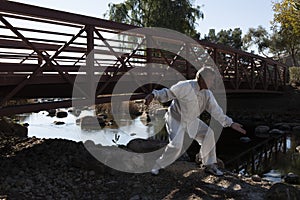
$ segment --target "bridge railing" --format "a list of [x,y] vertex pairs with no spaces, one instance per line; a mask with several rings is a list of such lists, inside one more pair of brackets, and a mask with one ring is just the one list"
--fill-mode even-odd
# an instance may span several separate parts
[[[68,98],[72,97],[72,92],[75,80],[82,76],[82,82],[91,76],[97,76],[97,95],[111,94],[114,86],[119,79],[132,69],[139,67],[146,70],[147,63],[160,63],[176,70],[186,78],[194,78],[196,71],[187,60],[183,59],[178,55],[171,54],[157,49],[148,48],[147,39],[148,35],[138,34],[133,34],[129,31],[138,27],[106,20],[44,8],[8,1],[0,0],[0,94],[2,107],[9,100],[15,98],[38,98],[57,97]],[[286,68],[283,64],[255,55],[220,45],[213,44],[205,41],[198,41],[219,67],[227,91],[234,91],[238,92],[247,91],[278,91],[286,84]],[[150,85],[135,92],[148,92],[156,85]],[[140,73],[146,80],[149,74],[145,73]],[[89,63],[89,56],[93,57],[94,63]],[[167,38],[169,42],[176,44],[176,41]],[[152,73],[152,76],[162,76],[159,74]],[[179,80],[168,80],[172,83]],[[131,80],[128,84],[134,84]],[[190,45],[186,43],[187,49]]]
[[286,72],[287,67],[283,64],[275,61],[271,59],[260,56],[242,51],[241,50],[233,49],[223,45],[214,44],[206,41],[199,41],[205,47],[212,57],[217,66],[219,66],[220,72],[223,76],[224,82],[227,89],[231,90],[235,90],[240,92],[247,91],[253,91],[251,92],[260,91],[264,92],[271,91],[276,91],[281,90],[286,83]]

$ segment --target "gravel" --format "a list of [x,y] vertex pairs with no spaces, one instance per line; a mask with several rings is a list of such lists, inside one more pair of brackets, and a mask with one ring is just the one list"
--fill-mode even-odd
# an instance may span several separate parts
[[[84,147],[83,143],[59,139],[47,139],[18,137],[10,136],[0,133],[0,199],[102,199],[127,199],[135,200],[140,199],[144,200],[157,199],[187,199],[191,198],[198,199],[212,199],[212,197],[222,199],[234,198],[235,199],[249,199],[248,194],[255,191],[259,200],[271,185],[263,181],[255,184],[251,179],[246,180],[231,173],[226,173],[225,177],[216,177],[207,174],[194,163],[185,161],[177,161],[165,169],[157,176],[153,176],[149,173],[135,174],[120,172],[112,169],[97,161]],[[233,185],[240,185],[241,190],[234,190]]]

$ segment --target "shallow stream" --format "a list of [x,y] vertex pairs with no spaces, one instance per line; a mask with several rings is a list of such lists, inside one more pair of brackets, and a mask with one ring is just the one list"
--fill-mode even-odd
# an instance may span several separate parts
[[[143,121],[142,117],[138,117],[134,119],[119,119],[119,127],[109,125],[104,128],[101,128],[97,130],[83,130],[76,121],[85,116],[94,116],[94,110],[82,110],[79,116],[75,116],[73,113],[68,111],[68,109],[60,109],[60,111],[67,111],[69,116],[63,118],[53,117],[49,116],[47,111],[43,111],[36,113],[18,115],[17,118],[20,123],[28,123],[28,137],[49,138],[60,138],[78,142],[81,141],[91,140],[98,144],[109,146],[119,144],[126,145],[131,140],[135,138],[143,138],[145,139],[153,136],[163,127],[163,119],[159,120],[155,120],[148,124]],[[281,182],[284,175],[290,172],[300,175],[300,154],[295,152],[296,146],[300,144],[300,138],[293,136],[287,138],[287,151],[285,154],[279,153],[277,160],[272,163],[272,167],[268,166],[264,175],[264,178],[274,182]],[[55,122],[63,122],[63,125],[56,125]]]

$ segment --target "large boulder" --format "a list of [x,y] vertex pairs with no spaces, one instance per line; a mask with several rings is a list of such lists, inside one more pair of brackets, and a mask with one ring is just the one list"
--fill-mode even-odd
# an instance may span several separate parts
[[48,116],[53,117],[56,115],[56,109],[51,109],[46,112],[48,112]]
[[64,111],[57,111],[56,113],[56,117],[59,118],[64,118],[68,116],[68,112]]
[[2,120],[0,117],[0,132],[6,133],[10,133],[13,132],[12,125],[6,120],[2,118]]
[[294,128],[293,126],[292,133],[298,136],[300,136],[300,126],[295,126]]
[[285,132],[281,130],[277,129],[273,129],[269,131],[269,134],[273,136],[279,135],[283,135]]
[[68,112],[73,114],[73,115],[77,117],[81,114],[81,110],[76,108],[70,108],[68,111]]
[[247,143],[251,142],[251,139],[248,137],[241,137],[240,140],[242,143]]
[[289,173],[284,177],[284,181],[287,183],[292,184],[299,184],[300,181],[299,176],[293,173]]
[[10,122],[8,120],[1,118],[0,121],[0,132],[1,132],[6,135],[10,136],[23,137],[27,137],[28,135],[28,129],[27,127],[16,123]]
[[27,137],[28,135],[28,128],[24,126],[19,124],[13,123],[13,125],[14,135],[20,137]]
[[100,128],[105,126],[105,120],[103,118],[99,118],[94,116],[86,116],[82,118],[81,119],[81,128],[84,129],[96,130]]
[[288,123],[278,123],[274,125],[275,128],[283,131],[287,132],[291,131],[291,125]]
[[262,178],[258,175],[256,174],[251,176],[252,181],[257,182],[261,182],[262,180]]
[[295,148],[296,152],[300,153],[300,145],[299,145]]
[[54,121],[54,124],[57,125],[64,125],[65,123],[66,122],[58,121]]
[[158,140],[142,139],[139,138],[135,139],[134,139],[129,142],[126,147],[130,150],[137,153],[146,153],[155,151],[160,149],[166,146],[167,144],[167,142]]
[[270,200],[286,200],[288,199],[295,200],[299,199],[300,195],[300,190],[292,186],[286,184],[280,183],[276,183],[268,190],[266,194],[265,199]]
[[261,138],[267,138],[271,135],[269,133],[270,127],[268,126],[260,125],[262,126],[257,126],[255,129],[255,136]]

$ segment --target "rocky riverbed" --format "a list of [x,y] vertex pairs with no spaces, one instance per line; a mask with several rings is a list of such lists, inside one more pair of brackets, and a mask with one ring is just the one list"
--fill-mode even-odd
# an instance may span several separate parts
[[[175,162],[161,172],[158,176],[154,176],[149,173],[137,174],[126,173],[114,170],[104,165],[92,157],[81,142],[76,142],[58,139],[44,139],[23,137],[0,133],[0,199],[123,199],[136,200],[159,199],[264,199],[271,195],[285,195],[287,191],[272,187],[271,183],[262,180],[249,177],[244,177],[228,172],[222,177],[217,177],[207,174],[195,163],[182,160]],[[283,187],[292,187],[288,191],[290,195],[299,195],[299,190],[292,186],[284,186]],[[274,186],[278,187],[278,183]],[[270,196],[270,200],[274,198]]]
[[[246,177],[226,171],[224,176],[218,177],[206,173],[196,163],[181,159],[175,162],[161,172],[158,176],[154,176],[149,173],[136,174],[117,171],[106,166],[94,158],[86,149],[83,143],[59,139],[43,139],[32,137],[27,137],[27,129],[19,125],[10,125],[0,119],[0,199],[101,199],[155,200],[162,199],[167,200],[176,199],[180,200],[199,199],[241,199],[246,200],[273,199],[299,199],[300,195],[299,185],[291,185],[284,183],[270,183],[258,176]],[[253,127],[281,122],[299,122],[299,113],[300,88],[278,98],[270,104],[271,111],[265,111],[268,115],[261,116],[260,112],[250,113],[241,113],[241,107],[248,105],[239,100],[240,107],[234,102],[238,112],[232,112],[233,117],[244,124],[253,123]],[[274,108],[280,108],[279,113],[273,113]],[[116,147],[104,147],[113,151]],[[253,107],[255,108],[257,102],[253,100]]]

